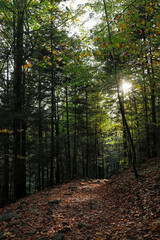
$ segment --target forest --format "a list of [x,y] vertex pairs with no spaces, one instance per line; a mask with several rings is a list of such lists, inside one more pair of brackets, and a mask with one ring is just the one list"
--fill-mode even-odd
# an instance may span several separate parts
[[160,51],[160,0],[90,0],[86,1],[60,0],[0,0],[0,203],[1,207],[34,193],[56,185],[79,179],[107,179],[132,167],[135,177],[139,177],[138,167],[148,159],[157,157],[160,153]]

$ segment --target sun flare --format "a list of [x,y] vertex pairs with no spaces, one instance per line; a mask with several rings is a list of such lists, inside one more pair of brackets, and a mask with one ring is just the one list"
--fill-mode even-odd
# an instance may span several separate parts
[[122,90],[124,94],[125,94],[131,90],[132,86],[132,84],[128,82],[124,81],[122,83]]

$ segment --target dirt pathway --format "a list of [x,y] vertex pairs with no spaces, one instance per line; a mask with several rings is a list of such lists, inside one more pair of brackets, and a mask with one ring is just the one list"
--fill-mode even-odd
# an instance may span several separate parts
[[109,180],[78,180],[47,190],[34,194],[0,210],[0,239],[29,240],[70,240],[106,240],[118,239],[121,240],[132,239],[130,240],[150,239],[155,240],[160,238],[160,198],[159,191],[160,181],[159,163],[155,162],[155,168],[151,171],[145,171],[145,177],[138,181],[134,178],[133,173],[129,170]]

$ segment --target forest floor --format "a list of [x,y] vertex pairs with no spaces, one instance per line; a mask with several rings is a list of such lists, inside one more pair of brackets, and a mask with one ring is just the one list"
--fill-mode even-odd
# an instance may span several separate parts
[[29,240],[92,240],[110,240],[114,239],[125,240],[160,239],[160,158],[150,159],[139,168],[139,173],[144,176],[136,180],[133,173],[132,169],[124,171],[108,180],[78,180],[69,182],[69,183],[53,187],[52,189],[46,190],[36,193],[17,202],[0,209],[0,239]]

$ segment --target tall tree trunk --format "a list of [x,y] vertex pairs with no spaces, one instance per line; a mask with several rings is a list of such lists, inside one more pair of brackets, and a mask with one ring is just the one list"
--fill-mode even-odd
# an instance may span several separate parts
[[156,86],[154,76],[153,62],[152,53],[151,46],[150,49],[150,54],[151,72],[150,84],[151,88],[151,99],[152,115],[152,137],[153,141],[152,148],[152,157],[157,157],[157,142],[156,125],[157,124],[156,117],[156,105],[155,101],[156,103],[155,90]]
[[52,69],[52,73],[51,82],[52,80],[51,87],[51,155],[50,172],[50,186],[53,186],[54,182],[54,165],[55,149],[55,139],[54,135],[55,125],[54,121],[55,117],[55,97],[54,82],[53,71]]
[[[157,143],[156,126],[156,114],[155,93],[155,89],[156,85],[154,79],[154,73],[153,64],[152,51],[151,47],[149,48],[150,54],[150,58],[148,57],[146,53],[145,52],[146,65],[147,73],[149,78],[151,93],[151,101],[152,119],[152,142],[151,147],[152,153],[152,157],[156,157],[157,155]],[[143,40],[145,43],[146,39],[145,32],[143,30],[142,36],[143,34]],[[151,65],[151,67],[148,66]],[[143,68],[144,69],[144,65]],[[144,72],[144,70],[142,71]]]
[[[8,203],[9,197],[9,134],[6,134],[4,144],[4,177],[3,194],[2,205],[4,205]],[[7,78],[6,95],[7,99],[6,100],[6,105],[8,109],[9,107],[9,78],[8,59],[7,61]],[[9,125],[7,128],[8,129]]]
[[[103,180],[105,177],[105,165],[104,152],[104,146],[103,145],[104,145],[102,141],[102,178]],[[101,136],[102,138],[102,133]]]
[[68,167],[67,171],[68,173],[68,178],[71,179],[71,162],[70,147],[70,137],[69,122],[69,117],[68,102],[68,89],[66,85],[65,89],[66,95],[66,107],[67,123],[67,159],[68,165],[67,163]]
[[57,99],[56,110],[56,117],[55,122],[56,122],[55,126],[56,130],[56,183],[60,183],[61,179],[60,178],[60,168],[62,172],[62,168],[61,168],[62,166],[60,160],[60,151],[59,136],[59,112],[58,105],[58,101]]
[[95,152],[95,166],[96,178],[98,178],[98,145],[97,132],[97,126],[95,123],[95,146],[94,144]]
[[42,188],[41,173],[43,171],[42,164],[42,105],[41,88],[41,77],[39,72],[39,77],[38,81],[39,79],[38,86],[38,190],[39,192]]
[[53,53],[52,55],[53,51],[53,13],[51,8],[51,27],[50,31],[51,31],[50,35],[51,39],[50,38],[51,44],[51,77],[51,151],[50,168],[50,186],[53,186],[54,182],[54,169],[55,165],[54,161],[55,155],[55,140],[54,136],[55,124],[54,122],[55,118],[55,108],[56,110],[55,101],[55,89],[54,74]]
[[21,153],[24,160],[24,179],[23,179],[26,184],[26,161],[25,163],[26,159],[26,128],[27,130],[26,119],[25,111],[26,107],[25,109],[26,102],[25,98],[27,97],[25,95],[26,91],[25,76],[23,72],[22,75],[23,73],[22,79],[23,77],[22,88],[22,107],[23,105],[22,110],[22,137],[21,135],[22,141],[22,153]]
[[128,150],[127,141],[126,130],[125,125],[123,120],[123,151],[124,165],[124,170],[128,165],[128,159],[127,148]]
[[77,86],[75,85],[74,100],[74,146],[73,161],[73,178],[76,178],[77,176]]
[[138,119],[138,115],[137,102],[136,98],[133,94],[133,99],[134,103],[133,101],[135,110],[135,114],[136,118],[135,116],[136,125],[137,135],[136,133],[137,137],[136,135],[137,140],[136,138],[138,144],[138,148],[139,160],[139,164],[140,162],[141,157],[142,158],[140,146],[141,141],[140,140],[141,135],[140,130],[140,125]]
[[146,88],[144,85],[144,97],[145,113],[145,124],[146,140],[146,155],[148,159],[151,157],[150,152],[150,136],[148,117],[148,102],[146,90]]
[[86,86],[86,177],[90,176],[89,175],[89,140],[88,125],[88,91]]
[[[148,117],[148,99],[146,89],[146,85],[144,81],[144,84],[143,89],[144,93],[143,97],[144,101],[145,117],[145,130],[146,138],[145,136],[146,140],[146,157],[149,159],[151,157],[150,152],[150,136]],[[144,64],[142,65],[143,71],[143,76],[145,76],[144,65]]]
[[26,194],[26,187],[25,176],[26,172],[25,167],[25,156],[23,159],[22,146],[22,110],[23,106],[22,105],[22,75],[23,53],[23,33],[24,17],[24,13],[25,1],[17,3],[17,23],[15,35],[15,48],[14,57],[15,61],[14,76],[14,113],[13,125],[14,135],[14,195],[15,199],[19,199],[25,196]]
[[[139,176],[136,167],[136,153],[134,143],[131,134],[130,129],[126,120],[125,112],[123,103],[122,98],[120,94],[119,80],[117,78],[116,62],[115,57],[115,52],[113,47],[112,51],[113,63],[113,69],[117,85],[117,91],[118,97],[122,119],[126,128],[126,129],[128,135],[129,141],[131,145],[133,157],[133,168],[136,179]],[[108,18],[107,10],[105,0],[103,0],[105,12],[107,25],[108,29],[108,33],[111,44],[112,44],[111,34],[110,30],[110,26]]]

